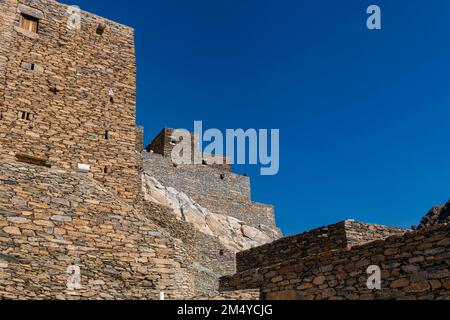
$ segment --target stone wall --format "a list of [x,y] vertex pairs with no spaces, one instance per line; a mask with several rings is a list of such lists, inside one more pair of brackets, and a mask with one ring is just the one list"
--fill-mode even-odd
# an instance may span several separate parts
[[174,144],[170,138],[171,134],[173,133],[173,129],[164,128],[152,141],[150,145],[146,147],[146,151],[149,152],[153,152],[160,155],[170,159]]
[[248,177],[235,174],[231,172],[224,172],[218,169],[205,165],[188,165],[174,166],[170,159],[155,153],[144,152],[143,154],[145,171],[160,182],[165,186],[181,190],[201,205],[215,213],[227,215],[231,216],[255,226],[263,225],[272,229],[276,229],[273,206],[252,202],[250,199],[250,181]]
[[[450,224],[428,225],[448,221],[448,206],[433,209],[422,222],[419,230],[413,231],[348,221],[311,231],[237,254],[224,244],[238,239],[232,236],[224,240],[218,232],[205,233],[173,214],[173,209],[145,200],[141,186],[147,174],[161,182],[170,196],[179,191],[188,195],[190,204],[203,207],[215,214],[239,219],[239,236],[250,238],[257,233],[249,225],[276,238],[281,235],[276,227],[273,207],[251,201],[249,178],[232,173],[229,166],[212,164],[210,156],[203,156],[203,165],[174,165],[170,157],[172,149],[178,142],[171,139],[172,129],[164,129],[149,147],[155,153],[143,152],[143,129],[135,126],[136,72],[134,52],[134,31],[130,28],[83,11],[80,30],[69,29],[67,6],[52,0],[0,0],[0,182],[0,299],[158,299],[161,291],[170,299],[314,299],[450,299]],[[382,271],[382,290],[367,289],[368,265],[378,265]],[[23,13],[39,19],[38,33],[23,30],[20,25]],[[80,287],[74,290],[67,288],[71,267],[80,268]],[[80,169],[79,164],[89,165],[89,169]],[[191,144],[198,145],[194,136]]]
[[[164,291],[169,299],[184,299],[196,293],[191,272],[185,264],[186,254],[182,243],[176,241],[160,227],[144,215],[138,205],[133,207],[119,199],[89,174],[20,164],[2,164],[0,171],[0,298],[19,299],[158,299],[160,291]],[[69,276],[66,272],[69,265],[78,265],[81,269],[81,290],[68,291],[66,285]]]
[[[0,121],[3,117],[5,102],[6,74],[7,66],[9,58],[11,42],[13,38],[13,27],[15,18],[15,14],[16,8],[11,4],[13,0],[7,0],[0,2],[0,27],[0,38],[2,42],[0,46]],[[0,150],[4,149],[3,148],[1,138],[0,141]]]
[[319,228],[297,235],[283,238],[272,243],[264,245],[260,247],[237,253],[237,269],[239,272],[250,269],[266,266],[284,261],[286,257],[293,258],[301,258],[336,249],[342,249],[352,245],[359,244],[374,240],[386,238],[391,235],[405,232],[407,230],[376,225],[366,224],[347,220],[334,225]]
[[194,229],[191,224],[177,220],[170,209],[151,202],[146,202],[144,210],[145,216],[167,232],[175,241],[179,243],[185,253],[183,256],[183,265],[191,271],[193,282],[193,291],[190,295],[216,296],[218,293],[218,281],[221,276],[234,274],[235,270],[235,254],[224,247],[215,237],[206,235]]
[[[160,291],[165,292],[166,299],[255,299],[255,291],[220,294],[218,290],[218,281],[221,276],[234,274],[235,270],[235,254],[227,249],[213,236],[206,235],[194,229],[191,224],[178,221],[170,209],[151,202],[136,202],[133,207],[119,199],[88,173],[73,172],[24,164],[0,164],[0,299],[158,299]],[[66,286],[69,276],[67,269],[71,264],[81,267],[81,289],[69,291]]]
[[[444,224],[431,227],[423,230],[392,236],[385,240],[378,240],[359,246],[355,246],[349,249],[338,249],[320,253],[306,257],[298,257],[293,259],[288,257],[283,261],[259,268],[250,269],[221,279],[221,287],[223,291],[259,288],[264,299],[303,299],[307,300],[334,299],[339,300],[346,299],[350,300],[367,299],[391,299],[420,300],[450,299],[450,225]],[[367,285],[368,276],[367,269],[371,265],[378,265],[382,271],[382,283],[381,290],[368,290]]]
[[[175,129],[171,128],[164,128],[152,141],[150,145],[147,146],[146,151],[155,153],[163,156],[166,158],[171,159],[174,148],[186,138],[183,133],[182,138],[179,133],[177,133]],[[214,156],[202,153],[199,136],[193,133],[190,133],[191,158],[192,164],[201,164],[215,168],[224,171],[231,171],[231,162],[227,157],[216,155]]]
[[[255,291],[249,291],[218,294],[218,278],[235,273],[235,256],[218,241],[219,236],[202,234],[190,224],[178,221],[168,208],[144,200],[141,184],[143,175],[142,146],[143,129],[135,126],[135,80],[134,33],[132,29],[83,11],[80,31],[67,28],[68,17],[67,6],[51,0],[3,0],[0,6],[0,133],[0,299],[158,299],[162,290],[167,299],[188,299],[199,297],[247,299],[255,297]],[[252,223],[275,227],[272,207],[250,202],[249,178],[228,173],[225,167],[202,166],[180,167],[173,176],[164,177],[197,195],[211,207],[236,215],[244,217]],[[155,154],[147,165],[157,175],[172,174],[173,164],[166,158],[158,159]],[[81,268],[80,288],[70,291],[67,286],[70,267]],[[22,13],[39,19],[38,33],[34,33],[21,28]]]
[[192,300],[237,300],[254,301],[261,300],[260,294],[259,290],[239,290],[241,291],[222,292],[222,293],[204,296],[197,296]]
[[[2,40],[0,44],[0,144],[1,148],[0,163],[7,163],[18,160],[17,155],[22,159],[28,158],[35,162],[41,162],[58,169],[75,170],[79,163],[90,165],[93,176],[124,199],[133,200],[138,186],[137,159],[135,154],[136,136],[135,127],[136,73],[133,29],[86,12],[81,12],[81,31],[68,28],[68,6],[52,0],[6,0],[0,2],[0,31]],[[39,18],[38,32],[34,33],[21,28],[22,13]],[[105,28],[101,36],[97,31],[99,25]]]

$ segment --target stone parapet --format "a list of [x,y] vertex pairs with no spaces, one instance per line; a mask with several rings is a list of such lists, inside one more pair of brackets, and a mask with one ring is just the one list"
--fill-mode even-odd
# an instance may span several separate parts
[[305,257],[336,249],[341,249],[372,241],[386,238],[392,235],[406,232],[407,230],[403,229],[356,222],[351,220],[347,220],[336,224],[312,230],[301,234],[280,239],[272,243],[248,250],[237,254],[237,271],[242,271],[266,266],[284,261],[286,257],[293,258],[298,258]]
[[[316,300],[357,300],[361,299],[380,300],[390,299],[395,300],[450,300],[450,224],[434,226],[417,232],[410,232],[392,236],[384,240],[378,240],[361,245],[328,251],[304,257],[292,257],[287,255],[285,260],[257,268],[249,269],[221,279],[221,291],[229,291],[251,289],[260,289],[264,299],[273,300],[283,299]],[[369,275],[367,269],[371,265],[381,268],[381,290],[370,290],[367,285]]]

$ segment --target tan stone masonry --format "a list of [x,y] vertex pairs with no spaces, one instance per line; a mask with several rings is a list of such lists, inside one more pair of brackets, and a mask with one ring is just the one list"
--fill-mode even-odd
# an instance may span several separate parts
[[[133,29],[82,10],[81,30],[67,28],[68,6],[52,0],[0,0],[0,299],[158,299],[163,291],[167,299],[411,299],[450,299],[450,228],[448,224],[433,224],[449,221],[447,207],[433,210],[416,231],[348,221],[283,238],[275,222],[274,207],[251,201],[250,178],[232,173],[229,166],[197,165],[175,167],[170,158],[170,129],[163,130],[150,146],[154,153],[143,151],[143,128],[136,127],[136,67]],[[382,290],[367,289],[367,268],[375,264],[382,269]],[[79,286],[71,288],[72,270],[79,270]],[[251,249],[236,254],[242,247]]]

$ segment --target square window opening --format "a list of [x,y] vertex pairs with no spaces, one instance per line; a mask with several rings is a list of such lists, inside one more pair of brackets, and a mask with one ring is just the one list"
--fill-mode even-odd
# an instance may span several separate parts
[[22,14],[21,16],[21,20],[20,24],[21,28],[34,33],[38,33],[39,25],[39,19],[31,16],[30,15]]

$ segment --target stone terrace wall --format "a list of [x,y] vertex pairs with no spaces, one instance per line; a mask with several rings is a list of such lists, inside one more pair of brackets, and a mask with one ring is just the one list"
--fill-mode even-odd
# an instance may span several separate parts
[[250,199],[250,181],[248,177],[241,176],[230,172],[226,172],[204,165],[180,166],[174,166],[170,160],[158,154],[143,152],[144,166],[146,172],[167,187],[172,187],[185,193],[201,205],[213,212],[231,216],[255,226],[264,225],[276,229],[273,206],[252,202]]
[[[450,225],[438,225],[418,232],[410,232],[403,235],[396,235],[384,240],[380,240],[348,249],[334,250],[303,258],[291,259],[258,269],[250,269],[232,276],[224,277],[221,281],[221,289],[225,291],[232,290],[255,288],[260,288],[265,299],[347,299],[351,300],[364,299],[407,299],[411,300],[422,299],[432,300],[437,299],[450,299]],[[382,290],[369,290],[366,285],[368,278],[366,271],[369,265],[378,265],[382,270]]]
[[168,233],[175,242],[179,242],[180,246],[184,252],[183,259],[184,257],[183,265],[190,270],[193,280],[193,291],[190,296],[198,295],[207,296],[215,296],[219,294],[218,289],[219,278],[225,275],[232,275],[235,271],[235,254],[222,246],[215,238],[202,233],[193,228],[191,224],[177,220],[175,216],[170,209],[151,202],[146,202],[144,209],[145,215]]
[[[16,164],[0,164],[0,299],[158,299],[161,289],[169,299],[181,299],[192,296],[195,292],[191,273],[184,264],[185,258],[182,245],[172,239],[157,225],[140,213],[141,209],[131,207],[98,183],[88,174]],[[72,263],[81,267],[81,290],[67,291],[66,284],[69,276],[65,271]]]
[[237,263],[237,271],[239,272],[251,269],[265,266],[280,262],[284,260],[288,257],[303,257],[338,248],[345,248],[347,245],[345,229],[345,222],[330,226],[319,228],[296,236],[286,237],[265,245],[245,251],[237,253],[236,257]]
[[380,240],[385,239],[393,235],[406,233],[410,230],[405,229],[366,223],[357,222],[352,220],[346,220],[345,225],[346,235],[348,246],[360,245],[369,242],[376,240]]
[[[19,154],[42,159],[54,168],[75,170],[79,163],[90,165],[94,178],[116,192],[124,199],[133,200],[138,184],[137,164],[135,154],[136,135],[135,128],[136,73],[133,29],[86,12],[81,13],[81,30],[72,30],[67,27],[68,18],[67,5],[51,0],[0,0],[0,144],[1,148],[0,163],[10,163]],[[40,19],[38,33],[33,33],[20,28],[21,14],[32,15]],[[103,25],[105,29],[103,36],[96,33],[98,25]],[[21,119],[22,112],[30,113],[29,119]],[[113,101],[109,93],[113,91]]]
[[237,253],[237,268],[238,272],[246,270],[270,265],[284,261],[286,257],[293,258],[301,258],[336,249],[340,249],[359,244],[375,240],[387,238],[392,235],[407,232],[404,229],[394,228],[384,226],[361,223],[349,220],[347,220],[337,224],[316,229],[294,236],[286,237],[269,244],[242,252]]
[[239,291],[223,292],[216,295],[200,296],[198,296],[194,297],[194,300],[237,300],[254,301],[261,300],[260,294],[259,290],[243,290]]

